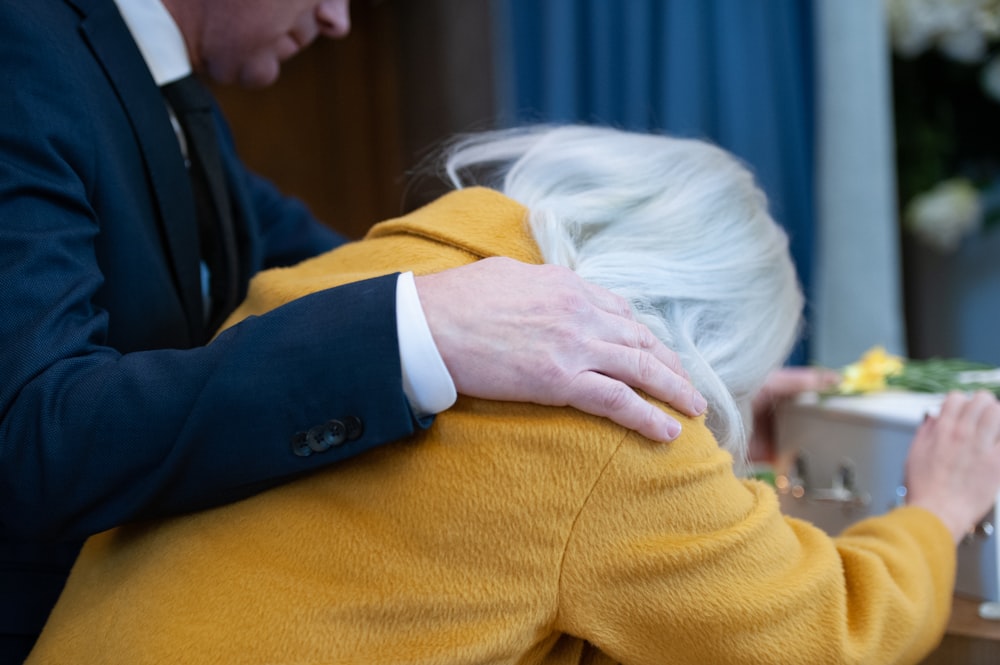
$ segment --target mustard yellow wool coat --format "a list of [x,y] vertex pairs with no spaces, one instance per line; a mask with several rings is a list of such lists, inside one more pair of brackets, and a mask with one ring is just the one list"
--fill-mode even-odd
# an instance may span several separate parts
[[[91,664],[570,663],[611,660],[649,664],[913,663],[941,637],[951,599],[956,556],[948,531],[930,512],[908,507],[862,523],[835,540],[804,522],[783,518],[770,487],[737,479],[702,419],[681,418],[684,434],[670,445],[651,442],[610,422],[571,409],[462,399],[425,433],[233,505],[175,519],[114,530],[90,539],[29,663]],[[237,318],[268,311],[297,296],[348,281],[406,268],[423,274],[499,254],[539,263],[539,253],[523,223],[525,209],[494,192],[478,189],[453,193],[414,214],[376,226],[365,240],[296,266],[260,274]]]

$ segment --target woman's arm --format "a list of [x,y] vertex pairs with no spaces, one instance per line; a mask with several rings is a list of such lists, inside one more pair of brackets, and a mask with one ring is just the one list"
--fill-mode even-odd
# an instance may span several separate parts
[[947,526],[923,508],[909,507],[864,521],[834,539],[807,523],[782,517],[774,491],[763,484],[739,481],[732,473],[729,456],[719,451],[707,430],[686,423],[685,436],[668,446],[656,446],[635,437],[625,443],[605,472],[578,521],[566,553],[561,590],[560,629],[589,640],[612,657],[626,663],[741,663],[834,662],[843,663],[916,662],[939,641],[950,609],[956,552]]

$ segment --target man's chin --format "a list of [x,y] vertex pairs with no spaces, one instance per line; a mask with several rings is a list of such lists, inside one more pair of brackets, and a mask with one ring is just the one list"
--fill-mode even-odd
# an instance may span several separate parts
[[249,89],[256,89],[269,86],[276,82],[280,73],[280,64],[276,58],[268,61],[251,63],[245,66],[240,70],[237,81],[240,86]]
[[276,59],[260,59],[240,66],[228,68],[222,67],[208,67],[206,72],[209,78],[215,82],[224,85],[236,85],[243,88],[256,89],[270,86],[278,79],[280,72],[280,62]]

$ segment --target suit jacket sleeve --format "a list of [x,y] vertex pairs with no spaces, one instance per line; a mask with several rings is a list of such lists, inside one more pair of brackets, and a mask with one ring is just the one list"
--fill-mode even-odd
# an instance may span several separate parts
[[[60,2],[0,3],[0,80],[0,311],[0,534],[0,538],[78,538],[136,518],[180,512],[238,499],[266,487],[411,433],[416,426],[401,386],[395,316],[394,275],[312,295],[231,329],[208,346],[185,348],[174,333],[184,326],[174,274],[167,260],[147,169],[115,89],[80,37],[80,16],[72,5]],[[290,261],[327,242],[304,217],[291,217],[275,195],[259,189],[252,196],[276,206],[262,231],[272,261]],[[305,458],[294,454],[290,441],[296,434],[351,415],[364,424],[361,437]],[[111,29],[96,10],[82,25],[92,36],[122,29],[117,13]],[[282,246],[276,239],[290,230],[296,239]],[[121,66],[114,56],[102,66]]]
[[956,551],[945,527],[937,518],[922,509],[905,508],[860,523],[835,539],[810,525],[781,516],[773,489],[756,482],[741,482],[730,472],[731,457],[717,449],[708,432],[693,422],[685,426],[685,436],[668,446],[650,444],[633,435],[621,446],[587,501],[567,549],[561,582],[560,629],[588,640],[611,657],[624,663],[661,663],[667,653],[675,663],[916,663],[941,639],[950,608]]

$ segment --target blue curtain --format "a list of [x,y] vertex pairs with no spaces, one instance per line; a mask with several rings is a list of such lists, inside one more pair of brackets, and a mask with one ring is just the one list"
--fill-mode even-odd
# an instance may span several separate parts
[[[584,122],[706,138],[734,152],[752,167],[771,202],[773,215],[789,232],[792,252],[807,296],[811,293],[813,253],[813,52],[811,3],[799,0],[494,0],[497,51],[499,115],[502,125],[530,122]],[[796,350],[791,362],[800,363],[808,357],[807,340]]]

